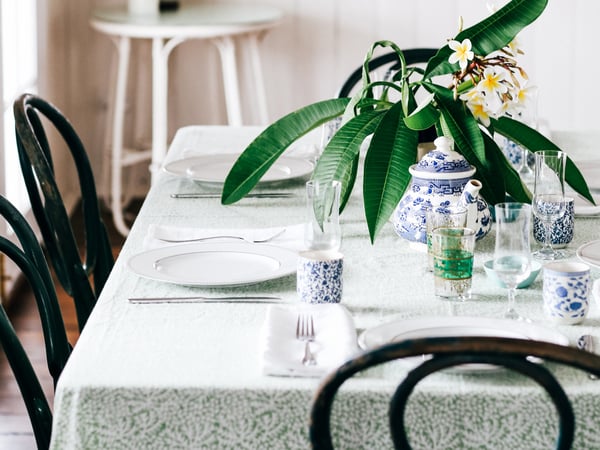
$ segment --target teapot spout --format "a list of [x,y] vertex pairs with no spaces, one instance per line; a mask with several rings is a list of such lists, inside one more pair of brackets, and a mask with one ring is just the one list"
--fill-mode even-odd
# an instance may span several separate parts
[[466,184],[464,188],[461,196],[458,203],[459,205],[467,208],[471,205],[476,204],[479,191],[482,187],[482,183],[478,180],[474,179],[470,179]]
[[478,180],[472,179],[467,182],[457,204],[467,209],[467,227],[475,230],[476,236],[478,240],[488,234],[491,228],[491,213],[487,204],[478,194],[483,184]]

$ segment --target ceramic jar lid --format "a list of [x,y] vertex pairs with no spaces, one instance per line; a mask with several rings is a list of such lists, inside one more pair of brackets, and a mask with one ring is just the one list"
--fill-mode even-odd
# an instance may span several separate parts
[[452,139],[442,136],[437,138],[434,142],[436,148],[428,153],[416,164],[412,165],[409,169],[410,175],[420,178],[453,179],[468,178],[474,174],[476,169],[460,154],[453,150],[453,143]]

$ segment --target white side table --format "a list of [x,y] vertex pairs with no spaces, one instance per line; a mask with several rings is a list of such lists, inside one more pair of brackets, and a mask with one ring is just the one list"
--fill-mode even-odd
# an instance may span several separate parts
[[[228,119],[229,125],[242,125],[242,118],[236,57],[236,43],[240,43],[240,48],[251,62],[253,82],[260,121],[266,125],[268,118],[258,43],[263,34],[278,24],[282,17],[282,11],[269,6],[215,3],[211,4],[181,5],[177,11],[160,13],[154,16],[136,16],[129,14],[126,7],[95,10],[91,20],[93,28],[108,35],[115,42],[118,52],[118,68],[113,109],[111,175],[111,207],[116,228],[125,236],[129,231],[123,220],[121,168],[147,159],[151,160],[150,168],[152,175],[158,170],[167,150],[167,138],[168,60],[170,52],[179,44],[190,39],[205,39],[214,44],[220,53]],[[125,102],[131,39],[152,39],[152,149],[145,151],[131,151],[123,149],[123,133]]]

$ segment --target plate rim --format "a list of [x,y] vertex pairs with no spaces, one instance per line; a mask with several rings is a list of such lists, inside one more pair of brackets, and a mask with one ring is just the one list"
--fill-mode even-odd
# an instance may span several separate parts
[[[485,317],[465,316],[445,316],[425,317],[419,317],[400,319],[378,325],[365,330],[358,336],[358,344],[363,350],[367,350],[379,345],[390,343],[389,340],[371,345],[367,345],[365,334],[376,332],[379,328],[390,327],[401,323],[414,324],[405,331],[416,331],[415,323],[420,324],[431,322],[448,327],[449,326],[461,327],[477,325],[478,329],[486,325],[505,323],[507,319],[497,319]],[[523,334],[528,338],[532,338],[523,329],[534,327],[548,333],[548,336],[554,335],[555,340],[541,339],[537,339],[562,345],[569,345],[569,340],[567,336],[557,331],[535,324],[514,323],[513,328],[506,330],[519,334]],[[427,328],[433,328],[430,324]],[[397,331],[395,335],[400,334]]]
[[[223,243],[200,243],[164,246],[143,251],[129,257],[127,261],[127,267],[137,275],[147,279],[184,286],[203,287],[217,287],[240,286],[254,284],[279,278],[295,273],[297,261],[297,252],[287,248],[267,244],[245,243],[225,242]],[[164,276],[154,269],[154,263],[157,259],[198,252],[232,252],[232,251],[270,257],[280,262],[280,268],[262,276],[256,276],[218,282],[179,280]]]
[[583,249],[592,245],[600,245],[600,240],[596,239],[598,240],[593,240],[583,244],[578,247],[576,251],[576,256],[582,261],[587,264],[594,267],[595,268],[600,268],[600,256],[597,261],[598,262],[590,262],[582,253]]
[[[173,166],[179,164],[183,164],[187,161],[189,166],[194,161],[202,162],[204,160],[217,157],[222,158],[231,158],[233,163],[241,155],[237,153],[223,153],[221,154],[211,154],[190,156],[172,161],[163,166],[163,171],[171,175],[192,180],[196,182],[217,185],[222,185],[225,180],[218,180],[201,178],[191,175],[187,172],[188,166],[182,170],[178,169],[174,170]],[[293,180],[307,176],[314,168],[314,164],[308,159],[282,155],[273,164],[285,164],[286,161],[304,166],[299,169],[297,173],[293,173],[288,175],[259,180],[259,184],[270,183],[275,183]]]

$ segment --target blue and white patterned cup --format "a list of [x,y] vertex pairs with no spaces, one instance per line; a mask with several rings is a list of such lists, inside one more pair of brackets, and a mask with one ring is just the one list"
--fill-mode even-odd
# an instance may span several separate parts
[[[574,236],[575,215],[574,210],[574,199],[569,197],[565,197],[565,211],[563,215],[553,223],[551,233],[552,246],[555,248],[564,248],[571,242]],[[534,221],[533,234],[536,241],[540,243],[545,243],[545,229],[543,223],[534,215]]]
[[585,319],[589,309],[589,300],[591,293],[590,267],[585,264],[577,262],[553,262],[545,265],[543,269],[543,293],[544,311],[547,317],[557,323],[569,325],[580,323]]
[[342,292],[343,254],[336,251],[306,251],[300,253],[298,261],[297,272],[297,292],[302,302],[309,303],[340,303],[342,296]]

